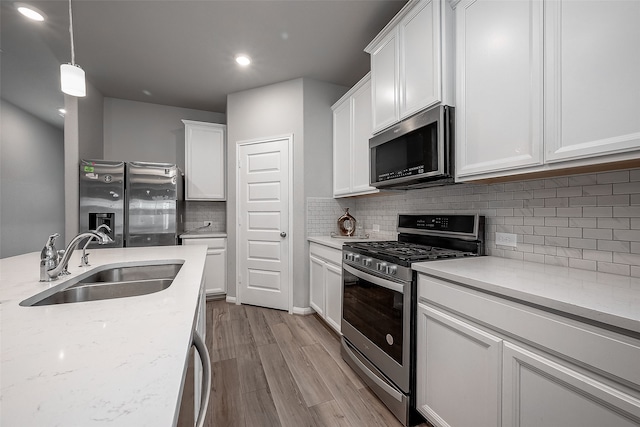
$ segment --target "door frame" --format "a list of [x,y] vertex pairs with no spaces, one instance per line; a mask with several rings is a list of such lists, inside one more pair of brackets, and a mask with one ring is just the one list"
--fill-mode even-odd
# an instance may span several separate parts
[[293,244],[291,243],[295,234],[293,227],[293,170],[294,166],[293,161],[293,141],[294,135],[291,133],[282,135],[238,141],[236,144],[236,160],[235,164],[236,182],[236,219],[238,226],[236,236],[236,260],[235,267],[236,289],[236,305],[242,304],[242,286],[238,281],[241,261],[240,254],[241,234],[240,209],[241,201],[239,196],[241,183],[240,178],[240,147],[245,146],[278,141],[283,139],[287,140],[288,150],[288,163],[289,167],[288,180],[288,186],[287,190],[289,195],[288,212],[287,237],[289,238],[288,263],[288,268],[287,275],[289,286],[287,298],[288,313],[293,315]]

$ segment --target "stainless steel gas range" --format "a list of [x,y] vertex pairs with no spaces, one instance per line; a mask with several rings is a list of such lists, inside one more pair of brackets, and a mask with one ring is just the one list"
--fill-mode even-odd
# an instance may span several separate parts
[[484,217],[476,215],[446,215],[398,215],[398,241],[348,243],[343,246],[343,271],[342,356],[404,425],[411,425],[422,420],[415,409],[415,325],[417,302],[416,275],[410,267],[413,262],[484,255]]

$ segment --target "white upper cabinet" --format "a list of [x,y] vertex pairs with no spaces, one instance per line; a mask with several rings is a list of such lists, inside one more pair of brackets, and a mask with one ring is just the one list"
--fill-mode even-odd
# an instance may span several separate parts
[[226,126],[219,124],[182,120],[185,126],[185,200],[193,200],[226,201]]
[[441,0],[413,0],[408,3],[367,47],[365,51],[371,54],[373,115],[373,132],[378,132],[427,107],[440,103],[453,104],[453,77],[452,58],[451,54],[453,46],[453,13],[448,2]]
[[542,2],[536,0],[522,1],[500,0],[464,0],[456,7],[457,81],[456,104],[456,175],[460,177],[488,172],[542,164],[542,122],[543,118],[542,99],[543,70],[542,55]]
[[640,2],[620,0],[602,1],[581,0],[523,1],[495,0],[462,0],[456,7],[456,177],[458,181],[499,177],[532,172],[542,172],[637,159],[640,148],[640,52]]
[[398,35],[396,30],[389,34],[370,52],[371,56],[372,80],[373,80],[372,91],[373,110],[372,115],[374,126],[374,131],[379,131],[397,122],[399,118],[399,60]]
[[546,122],[545,145],[545,158],[548,163],[640,149],[640,1],[553,1],[545,3],[546,52],[545,59],[545,118]]
[[359,82],[332,107],[333,115],[333,188],[334,197],[344,197],[371,193],[379,191],[370,185],[369,140],[372,135],[371,128],[372,124],[371,113],[371,90],[370,75],[368,74]]

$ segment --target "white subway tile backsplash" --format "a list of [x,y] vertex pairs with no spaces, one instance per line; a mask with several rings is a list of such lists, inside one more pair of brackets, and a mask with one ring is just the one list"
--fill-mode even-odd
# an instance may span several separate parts
[[640,242],[640,230],[613,230],[613,240],[631,241]]
[[[640,249],[640,169],[627,170],[534,180],[492,184],[463,184],[351,199],[308,199],[307,214],[308,235],[327,234],[335,229],[337,219],[348,205],[351,213],[369,230],[373,223],[381,225],[380,236],[395,236],[397,213],[477,213],[486,216],[487,252],[492,255],[560,265],[568,265],[575,268],[640,276],[640,266],[636,266]],[[518,246],[514,248],[495,247],[495,231],[514,233],[518,235]]]
[[598,173],[596,177],[598,184],[617,183],[629,182],[630,174],[628,170],[621,171],[607,172],[602,173]]
[[596,207],[586,206],[583,208],[582,217],[612,217],[613,215],[613,207]]
[[582,251],[583,259],[588,260],[607,262],[612,262],[613,258],[612,252],[601,251],[585,249]]
[[588,228],[596,228],[597,226],[597,222],[598,218],[569,218],[569,226],[571,227]]
[[588,249],[594,249],[594,251],[597,247],[597,240],[592,239],[574,238],[570,238],[569,241],[569,247],[575,248]]
[[597,204],[597,197],[595,196],[581,196],[577,197],[573,197],[569,198],[569,206],[573,207],[582,206],[596,206]]
[[574,207],[568,208],[560,207],[556,209],[556,215],[559,217],[582,217],[583,215],[583,208],[581,207]]
[[586,196],[590,196],[609,195],[613,194],[612,191],[612,184],[602,184],[604,185],[584,186],[582,187],[583,195]]
[[619,217],[640,218],[640,206],[630,206],[628,207],[620,206],[618,207],[613,207],[612,212],[613,210],[613,217]]
[[605,240],[597,240],[597,249],[601,251],[616,252],[630,252],[630,243],[627,241]]
[[597,227],[600,228],[623,229],[630,229],[630,218],[597,218]]
[[583,231],[583,238],[591,239],[608,240],[613,240],[613,233],[611,229],[597,229],[585,228],[581,230]]
[[629,276],[630,274],[630,265],[612,263],[602,262],[597,262],[597,271],[614,274],[624,275]]
[[597,265],[596,261],[581,259],[569,258],[569,267],[581,269],[586,270],[596,271],[597,269]]

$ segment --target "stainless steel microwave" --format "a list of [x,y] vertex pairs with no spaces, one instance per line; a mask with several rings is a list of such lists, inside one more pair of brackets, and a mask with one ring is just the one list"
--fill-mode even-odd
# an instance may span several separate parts
[[370,139],[370,185],[379,188],[407,189],[449,184],[454,182],[454,157],[453,153],[454,135],[454,108],[449,106],[437,106],[409,118]]

